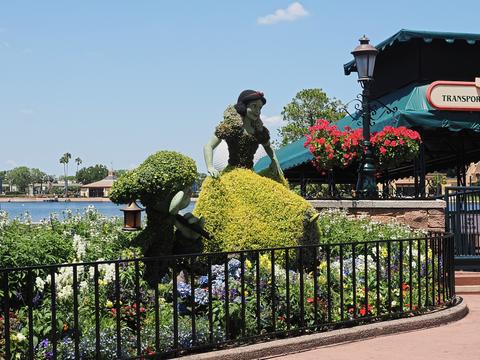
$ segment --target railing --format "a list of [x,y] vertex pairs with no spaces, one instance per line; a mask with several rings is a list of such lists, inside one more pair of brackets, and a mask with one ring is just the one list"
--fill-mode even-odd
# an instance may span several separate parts
[[480,187],[448,187],[446,190],[445,201],[446,199],[446,229],[453,233],[455,241],[455,256],[458,258],[472,258],[477,257],[477,267],[480,268]]
[[[218,348],[226,344],[252,342],[259,338],[268,339],[301,334],[421,313],[430,309],[450,305],[454,299],[453,236],[443,234],[432,234],[423,238],[398,240],[327,244],[316,246],[290,247],[233,252],[85,263],[0,269],[0,304],[2,310],[0,324],[0,358],[42,359],[95,359],[130,359],[177,356],[185,353]],[[151,287],[142,279],[145,268],[163,272],[158,286]]]
[[[318,179],[307,179],[309,178],[300,179],[290,178],[289,182],[292,188],[300,195],[306,199],[311,200],[332,200],[330,199],[346,200],[357,199],[355,188],[355,184],[348,184],[336,183],[332,180],[331,182],[318,182]],[[381,185],[378,189],[378,199],[397,200],[407,200],[411,199],[418,200],[430,200],[442,198],[441,187],[435,186],[437,185],[427,178],[426,182],[428,186],[424,187],[424,191],[420,192],[418,183],[409,185],[400,185],[392,186],[391,181],[379,183]]]

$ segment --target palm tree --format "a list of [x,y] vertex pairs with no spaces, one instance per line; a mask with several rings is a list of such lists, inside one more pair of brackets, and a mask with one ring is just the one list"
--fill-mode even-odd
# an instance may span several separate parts
[[79,165],[82,164],[82,159],[79,157],[78,156],[75,160],[76,166],[77,164],[76,176],[78,173]]
[[68,174],[68,165],[69,161],[71,158],[71,154],[67,152],[68,153],[63,154],[63,155],[59,160],[60,163],[64,165],[64,172],[65,190],[65,197],[68,197],[68,182],[67,178]]

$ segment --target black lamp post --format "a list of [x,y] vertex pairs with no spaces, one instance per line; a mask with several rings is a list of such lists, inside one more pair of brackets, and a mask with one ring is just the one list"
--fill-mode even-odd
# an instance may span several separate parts
[[360,44],[352,52],[355,59],[358,75],[358,80],[363,89],[362,94],[362,111],[363,143],[363,154],[361,163],[358,170],[358,177],[356,189],[357,196],[361,198],[373,198],[377,197],[377,188],[375,176],[376,171],[373,159],[372,146],[370,139],[370,129],[371,121],[369,100],[370,94],[370,87],[373,80],[373,75],[376,57],[378,50],[369,43],[369,39],[364,35],[360,40]]

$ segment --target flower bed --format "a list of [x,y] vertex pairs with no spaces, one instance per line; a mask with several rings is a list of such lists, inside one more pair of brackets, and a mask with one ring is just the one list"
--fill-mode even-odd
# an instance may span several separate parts
[[[321,214],[319,221],[324,243],[318,246],[296,247],[170,257],[173,264],[170,272],[154,290],[141,279],[145,261],[133,259],[135,249],[123,248],[121,254],[122,260],[21,268],[0,271],[0,302],[3,310],[0,321],[0,359],[9,350],[12,357],[25,358],[30,348],[36,359],[50,359],[56,351],[58,358],[91,358],[98,353],[105,359],[153,354],[172,355],[202,347],[214,348],[228,342],[242,342],[253,336],[274,337],[327,329],[334,326],[419,313],[449,301],[453,297],[451,252],[452,238],[442,236],[427,237],[396,225],[380,225],[363,220],[357,222],[349,220],[342,213],[329,211]],[[76,256],[90,254],[89,242],[82,248],[77,234],[70,233]],[[388,236],[390,240],[361,242],[359,237],[376,240],[376,235]],[[83,229],[84,219],[71,220],[70,225]],[[97,217],[96,226],[107,221]],[[4,222],[2,232],[12,225]],[[407,234],[417,238],[401,240]]]

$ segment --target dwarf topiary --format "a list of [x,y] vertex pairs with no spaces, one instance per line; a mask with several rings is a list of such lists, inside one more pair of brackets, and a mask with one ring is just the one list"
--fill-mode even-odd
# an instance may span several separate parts
[[[145,207],[147,218],[146,226],[135,239],[135,244],[142,247],[144,256],[149,257],[201,251],[200,235],[191,231],[178,222],[178,211],[190,204],[191,188],[197,176],[197,171],[195,163],[192,159],[176,152],[168,151],[159,151],[149,157],[137,168],[127,172],[114,183],[109,198],[116,203],[128,203],[133,200],[140,200]],[[155,283],[160,275],[166,271],[167,263],[147,264],[145,277],[151,283]],[[185,215],[187,222],[202,224],[202,220],[194,217]],[[174,231],[175,227],[179,230],[175,235]]]

